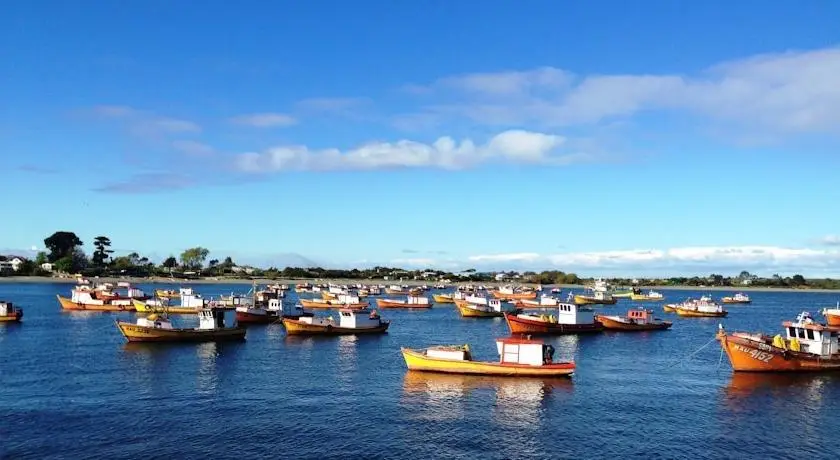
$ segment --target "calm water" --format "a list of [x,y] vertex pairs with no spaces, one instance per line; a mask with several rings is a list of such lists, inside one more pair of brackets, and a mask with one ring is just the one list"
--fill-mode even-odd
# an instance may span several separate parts
[[[438,306],[428,311],[385,311],[383,316],[394,321],[388,334],[379,337],[287,338],[281,325],[250,326],[246,342],[232,344],[126,345],[113,323],[116,318],[135,318],[131,314],[61,313],[54,295],[67,293],[70,286],[54,284],[0,284],[0,296],[25,308],[24,324],[0,326],[0,457],[5,458],[405,458],[568,458],[572,457],[709,458],[838,458],[835,438],[840,421],[840,376],[734,376],[715,342],[688,358],[714,336],[719,319],[682,319],[666,313],[675,323],[671,331],[636,334],[618,333],[549,339],[557,349],[557,358],[575,358],[579,370],[571,380],[528,380],[407,374],[398,347],[424,347],[432,344],[471,343],[476,358],[497,360],[493,339],[507,334],[503,320],[461,319],[452,306]],[[732,307],[724,325],[729,329],[777,331],[783,319],[793,319],[802,309],[814,312],[839,300],[837,294],[801,293],[753,293],[753,305]],[[247,291],[248,285],[196,286],[205,296]],[[671,301],[702,292],[664,291]],[[623,300],[606,311],[623,311],[629,302]]]

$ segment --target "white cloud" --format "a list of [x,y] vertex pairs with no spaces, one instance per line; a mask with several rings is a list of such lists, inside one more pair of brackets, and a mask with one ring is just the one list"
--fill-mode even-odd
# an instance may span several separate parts
[[155,137],[165,135],[198,133],[202,131],[201,125],[188,120],[161,116],[149,111],[142,110],[127,106],[109,105],[102,105],[89,109],[91,113],[98,117],[117,120],[124,124],[130,132],[136,135],[146,137]]
[[719,246],[715,247],[682,247],[666,249],[648,249],[584,252],[573,252],[549,254],[525,253],[482,255],[471,256],[467,259],[493,269],[557,269],[567,271],[578,271],[592,274],[605,273],[626,273],[641,272],[663,274],[709,273],[715,271],[759,270],[789,273],[798,272],[807,273],[840,273],[840,250],[829,249],[791,248],[772,246]]
[[827,235],[820,239],[820,243],[831,246],[840,246],[840,236],[836,235]]
[[255,127],[277,127],[290,126],[296,124],[297,120],[290,115],[279,113],[256,113],[254,114],[243,115],[232,118],[231,121],[236,124],[245,125]]
[[543,68],[528,71],[473,74],[443,78],[425,87],[414,85],[412,92],[435,101],[417,112],[399,115],[398,124],[417,119],[431,125],[430,119],[446,120],[455,117],[464,117],[478,123],[494,125],[528,124],[555,126],[596,123],[616,117],[627,117],[645,111],[679,111],[700,115],[716,121],[729,122],[770,132],[777,130],[788,133],[816,132],[837,134],[840,123],[840,86],[835,83],[840,70],[840,47],[817,50],[768,54],[717,64],[696,75],[648,74],[575,76],[563,69]]
[[334,149],[312,150],[305,146],[282,146],[269,149],[262,153],[245,153],[238,156],[235,163],[238,170],[251,173],[262,173],[295,170],[365,170],[404,167],[431,167],[447,169],[460,169],[492,161],[502,161],[518,163],[540,163],[563,164],[584,161],[588,158],[582,153],[557,154],[565,140],[562,136],[518,130],[510,130],[498,134],[482,145],[476,145],[470,138],[458,142],[449,137],[442,137],[430,144],[407,140],[401,140],[393,143],[383,142],[370,143],[345,151]]

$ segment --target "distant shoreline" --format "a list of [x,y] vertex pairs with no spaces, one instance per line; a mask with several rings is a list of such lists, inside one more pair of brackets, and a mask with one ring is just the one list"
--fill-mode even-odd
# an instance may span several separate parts
[[[433,286],[438,283],[433,281],[413,280],[405,280],[401,281],[376,279],[273,279],[217,278],[187,279],[176,279],[160,277],[144,278],[129,277],[121,278],[104,277],[91,279],[95,282],[110,282],[125,281],[134,284],[161,284],[202,285],[235,284],[249,285],[255,283],[260,285],[273,284],[323,283],[342,284],[382,284],[387,285],[394,284],[414,286],[427,285]],[[725,286],[637,286],[641,289],[723,292],[803,292],[826,293],[840,292],[840,289],[784,288],[775,287]],[[12,276],[10,277],[0,277],[0,284],[21,283],[41,283],[76,284],[76,278],[41,277],[35,276]],[[482,285],[496,287],[512,283],[490,281],[488,282],[452,282],[447,285]],[[584,285],[542,285],[546,287],[558,287],[566,289],[583,289]],[[536,286],[536,283],[521,283],[528,286]]]

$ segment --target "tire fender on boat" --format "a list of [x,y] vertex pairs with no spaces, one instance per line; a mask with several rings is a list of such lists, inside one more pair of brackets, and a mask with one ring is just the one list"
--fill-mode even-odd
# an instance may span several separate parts
[[326,329],[327,332],[331,332],[333,328],[332,325],[328,325],[327,324]]

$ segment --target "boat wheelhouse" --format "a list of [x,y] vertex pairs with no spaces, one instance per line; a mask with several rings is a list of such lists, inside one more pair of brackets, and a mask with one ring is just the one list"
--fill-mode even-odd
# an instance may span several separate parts
[[22,319],[23,315],[23,309],[14,306],[12,302],[0,300],[0,322],[18,322]]
[[556,314],[546,314],[546,310],[535,312],[524,312],[516,314],[506,313],[504,316],[512,334],[542,334],[547,335],[570,334],[602,331],[603,327],[595,318],[594,312],[591,307],[584,305],[576,305],[572,303],[561,303],[556,306]]

